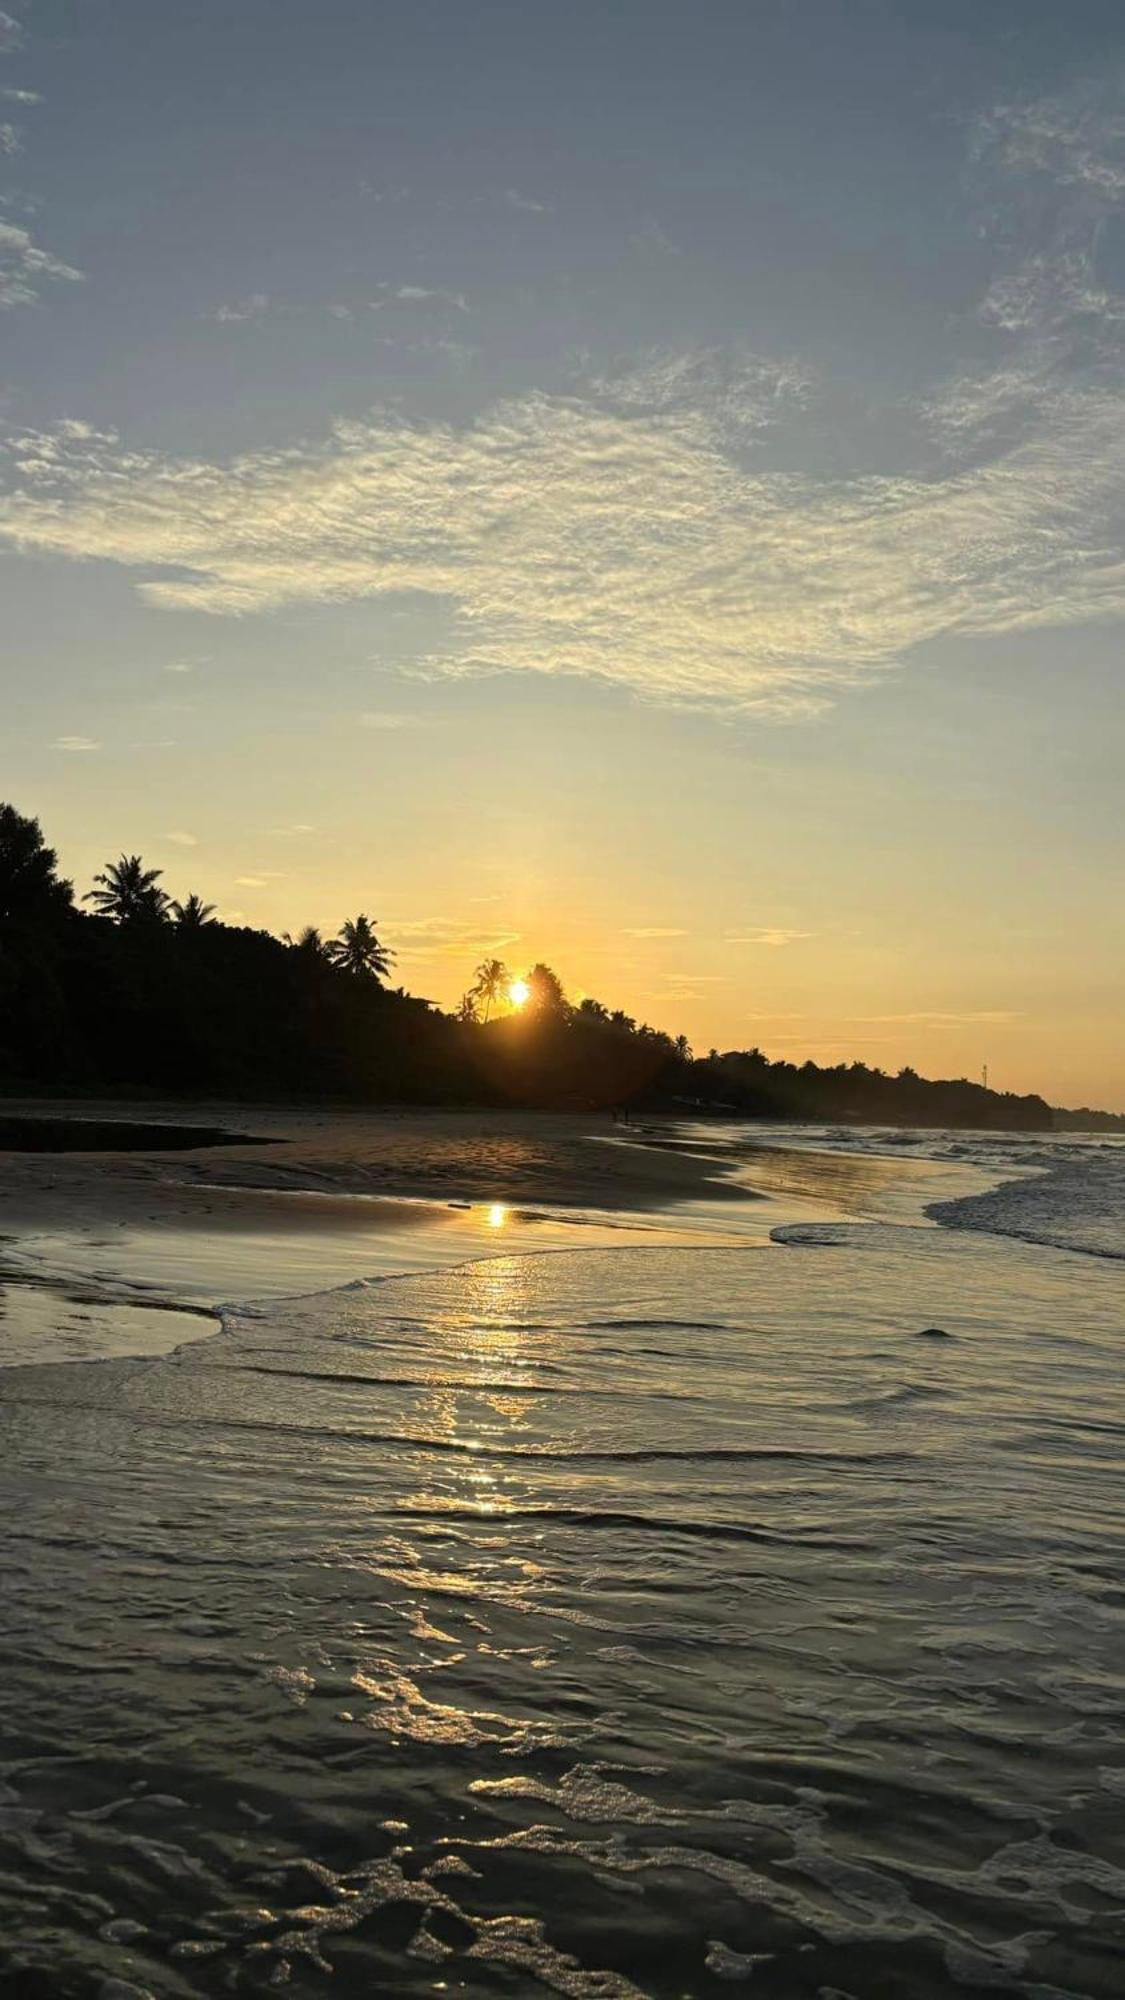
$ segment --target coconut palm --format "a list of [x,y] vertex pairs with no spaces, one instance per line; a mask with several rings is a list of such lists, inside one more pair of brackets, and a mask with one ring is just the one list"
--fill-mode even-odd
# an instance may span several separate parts
[[478,1025],[477,999],[475,991],[471,988],[461,997],[454,1014],[454,1018],[463,1025]]
[[140,857],[122,855],[117,862],[108,863],[94,878],[95,887],[83,897],[94,904],[99,914],[107,916],[119,923],[163,920],[169,905],[169,897],[157,885],[163,870],[145,868]]
[[376,934],[373,922],[362,912],[354,919],[346,921],[337,937],[327,945],[326,954],[332,964],[358,977],[380,981],[389,971],[395,954],[381,944]]
[[308,960],[324,961],[328,958],[329,949],[319,929],[312,925],[306,925],[295,939],[287,931],[284,935],[284,943]]
[[184,901],[176,901],[171,904],[171,913],[179,930],[197,931],[210,926],[215,915],[215,906],[204,902],[194,891]]
[[484,1003],[484,1022],[488,1021],[492,1007],[506,992],[510,983],[510,976],[502,961],[496,958],[487,958],[476,968],[475,983],[470,990],[475,997]]

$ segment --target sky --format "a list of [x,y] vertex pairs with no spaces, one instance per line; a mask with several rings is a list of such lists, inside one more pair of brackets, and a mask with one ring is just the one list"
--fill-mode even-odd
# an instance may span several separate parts
[[972,1076],[1059,1102],[1125,1109],[1121,654],[1125,615],[1125,9],[1081,0],[472,0],[192,0],[9,0],[0,22],[0,795],[38,816],[79,892],[109,857],[133,851],[236,921],[289,932],[367,911],[398,954],[396,978],[447,1006],[487,952],[519,971],[546,958],[568,986],[709,1047]]

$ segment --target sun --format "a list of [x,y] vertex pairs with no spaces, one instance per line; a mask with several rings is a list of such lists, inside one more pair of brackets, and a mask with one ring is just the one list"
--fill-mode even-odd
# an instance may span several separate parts
[[530,987],[524,979],[520,978],[511,982],[508,995],[511,1006],[517,1011],[522,1009],[527,1003],[530,997]]

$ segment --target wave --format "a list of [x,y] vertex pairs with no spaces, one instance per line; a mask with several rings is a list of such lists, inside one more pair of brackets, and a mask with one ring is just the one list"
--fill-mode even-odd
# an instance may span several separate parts
[[1101,1146],[1058,1155],[1028,1176],[1005,1180],[987,1192],[929,1204],[926,1216],[947,1228],[999,1235],[1051,1248],[1114,1261],[1125,1261],[1125,1150]]

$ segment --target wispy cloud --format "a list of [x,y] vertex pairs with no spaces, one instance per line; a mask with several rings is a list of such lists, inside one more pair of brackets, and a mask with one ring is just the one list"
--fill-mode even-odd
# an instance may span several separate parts
[[878,1025],[912,1025],[936,1027],[956,1027],[964,1025],[1010,1025],[1025,1018],[1022,1012],[1002,1009],[945,1012],[922,1010],[910,1012],[870,1015],[856,1018],[868,1023]]
[[724,935],[724,944],[731,946],[744,946],[774,948],[782,948],[794,942],[809,938],[813,934],[806,931],[779,927],[769,926],[744,929],[737,932],[729,931]]
[[411,283],[383,284],[379,289],[381,296],[370,302],[371,310],[379,311],[387,305],[396,303],[409,306],[441,306],[463,313],[468,313],[470,309],[464,293],[441,287],[426,287]]
[[514,188],[508,188],[503,191],[502,200],[504,205],[518,211],[541,215],[551,213],[549,205],[526,195]]
[[728,455],[709,399],[643,414],[589,399],[532,395],[491,410],[470,427],[420,426],[390,415],[339,425],[322,447],[250,454],[227,465],[178,460],[50,433],[14,440],[20,486],[0,502],[0,539],[12,546],[174,573],[142,580],[141,593],[156,605],[226,614],[408,591],[428,592],[456,606],[459,627],[449,652],[420,663],[431,672],[509,671],[595,675],[652,697],[801,714],[895,662],[913,647],[953,632],[1000,633],[1104,616],[1125,607],[1125,567],[1114,526],[1125,503],[1125,403],[1108,384],[1040,408],[1032,431],[984,464],[955,465],[939,475],[827,480],[749,472]]
[[28,230],[0,219],[0,308],[31,305],[38,300],[42,284],[48,280],[76,282],[84,275],[38,245]]
[[358,719],[363,728],[374,731],[386,731],[391,732],[426,726],[432,719],[418,712],[395,711],[366,711],[361,713]]
[[69,734],[57,737],[52,747],[63,752],[74,753],[86,753],[99,751],[102,747],[99,741],[83,735]]
[[268,294],[256,293],[242,301],[222,303],[202,316],[219,324],[240,324],[260,319],[269,309],[271,303]]
[[[1125,613],[1125,305],[1097,269],[1097,234],[1107,214],[1125,214],[1121,113],[1100,100],[995,111],[976,145],[981,186],[1003,185],[1012,214],[1032,210],[1036,228],[997,230],[997,269],[982,311],[997,344],[995,366],[977,365],[927,397],[915,463],[876,474],[770,470],[759,447],[781,425],[800,425],[812,388],[799,360],[728,354],[648,355],[629,371],[579,381],[570,394],[524,393],[457,425],[384,412],[337,424],[323,440],[211,462],[175,458],[57,429],[11,440],[9,492],[0,502],[0,545],[132,567],[150,604],[226,615],[421,591],[451,609],[451,642],[413,663],[424,674],[527,673],[589,675],[657,700],[804,716],[936,639],[1048,629]],[[787,943],[798,934],[756,927],[736,934],[749,944]],[[441,296],[422,287],[397,286],[389,297]]]
[[[28,230],[0,217],[0,310],[37,304],[45,281],[79,281],[83,274],[39,245]],[[0,56],[12,53],[23,44],[22,24],[8,13],[0,9]],[[12,156],[22,151],[21,132],[9,120],[0,120],[0,155]],[[28,107],[43,101],[35,91],[6,86],[0,92],[0,100]],[[11,211],[35,207],[32,201],[6,196],[1,205]]]
[[682,938],[690,934],[687,930],[681,928],[658,926],[642,926],[638,927],[625,927],[623,934],[637,940],[654,940]]
[[193,833],[183,830],[173,830],[165,833],[162,837],[166,842],[185,848],[192,848],[198,845],[198,839]]
[[450,957],[471,959],[484,952],[499,952],[520,941],[520,933],[510,929],[482,927],[478,924],[440,917],[390,920],[380,926],[403,958],[433,959]]

